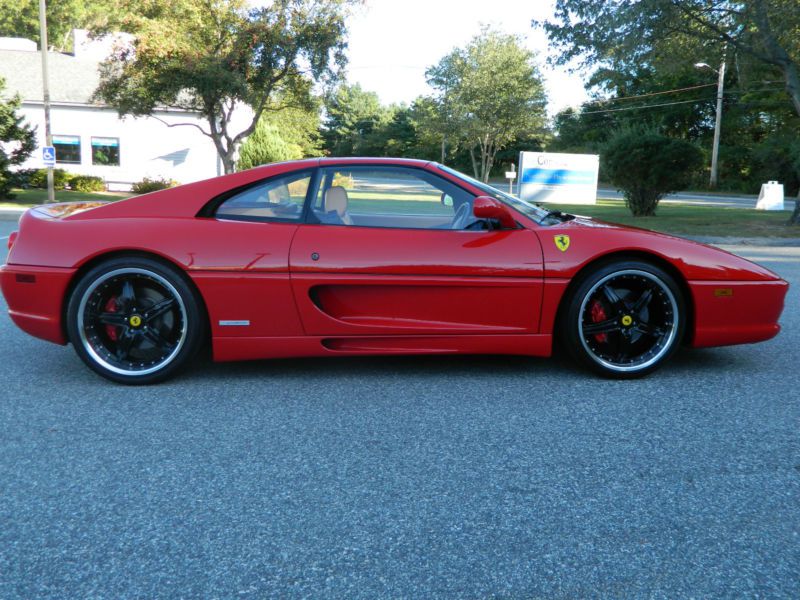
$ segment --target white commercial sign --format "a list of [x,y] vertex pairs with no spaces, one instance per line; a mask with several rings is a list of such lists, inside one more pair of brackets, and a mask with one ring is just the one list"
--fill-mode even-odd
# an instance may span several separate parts
[[518,196],[524,200],[534,202],[547,202],[569,204],[596,204],[599,163],[599,155],[532,152],[520,152],[520,159],[518,189]]

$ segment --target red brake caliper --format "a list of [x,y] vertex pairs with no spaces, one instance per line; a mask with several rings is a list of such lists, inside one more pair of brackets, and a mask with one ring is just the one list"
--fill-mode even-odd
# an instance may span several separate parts
[[[111,341],[117,341],[117,337],[118,335],[116,326],[110,325],[105,325],[106,333]],[[105,305],[104,310],[108,312],[117,312],[116,297],[111,297]]]
[[[595,300],[591,306],[590,311],[591,319],[593,323],[598,323],[606,320],[607,318],[605,310],[599,300]],[[602,343],[606,342],[607,338],[607,334],[603,333],[599,333],[594,336],[597,342]]]

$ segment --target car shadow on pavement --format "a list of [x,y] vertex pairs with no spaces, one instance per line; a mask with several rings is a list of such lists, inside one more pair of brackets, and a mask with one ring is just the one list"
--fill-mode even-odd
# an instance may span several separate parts
[[206,359],[195,364],[183,375],[181,379],[201,379],[223,377],[228,378],[243,377],[248,378],[285,376],[311,378],[390,376],[429,377],[433,378],[467,376],[529,375],[534,376],[539,375],[551,377],[569,373],[573,374],[579,370],[567,360],[559,357],[549,359],[519,356],[487,355],[473,355],[439,356],[363,356],[283,359],[225,363],[214,363]]

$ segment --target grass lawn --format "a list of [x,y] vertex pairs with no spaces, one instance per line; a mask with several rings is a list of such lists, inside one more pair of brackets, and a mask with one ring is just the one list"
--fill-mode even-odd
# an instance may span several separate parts
[[[43,189],[15,189],[11,191],[15,196],[12,200],[0,199],[0,208],[28,207],[47,203],[47,190]],[[101,200],[116,200],[130,197],[131,193],[117,192],[88,193],[72,191],[57,190],[55,194],[56,202],[79,202]]]
[[752,209],[730,208],[684,204],[660,204],[655,217],[633,217],[622,200],[600,199],[596,205],[565,205],[547,204],[546,208],[552,208],[575,214],[593,217],[606,221],[645,228],[657,231],[679,235],[733,237],[800,237],[800,227],[785,225],[792,211],[764,211]]

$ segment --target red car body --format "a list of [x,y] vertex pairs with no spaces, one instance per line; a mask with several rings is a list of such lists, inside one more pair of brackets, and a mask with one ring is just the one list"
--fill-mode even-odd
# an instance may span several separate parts
[[[2,288],[12,320],[28,334],[59,344],[66,344],[65,313],[70,293],[80,275],[106,257],[133,253],[157,257],[183,270],[199,291],[208,319],[215,361],[304,356],[391,354],[494,353],[550,356],[560,306],[571,283],[582,273],[610,257],[645,259],[672,275],[685,294],[688,324],[683,341],[694,348],[757,342],[775,337],[788,284],[773,272],[722,250],[658,233],[580,218],[546,226],[512,209],[517,229],[478,231],[333,226],[316,223],[250,222],[199,216],[209,200],[233,189],[286,172],[336,165],[396,165],[433,172],[479,197],[482,191],[430,162],[396,159],[315,159],[266,166],[75,212],[75,205],[42,206],[25,212],[2,273]],[[561,250],[555,238],[569,235],[569,248]],[[225,326],[232,321],[250,323],[245,327]]]

